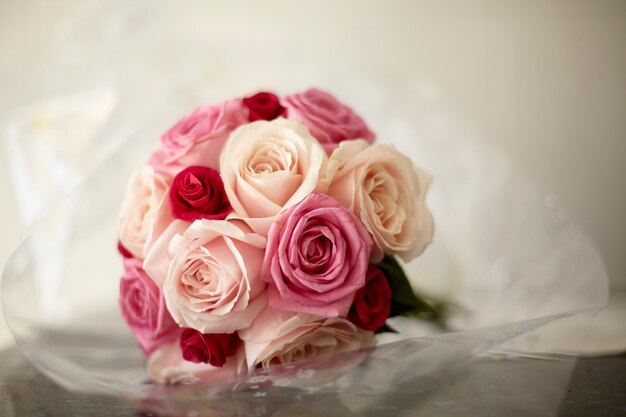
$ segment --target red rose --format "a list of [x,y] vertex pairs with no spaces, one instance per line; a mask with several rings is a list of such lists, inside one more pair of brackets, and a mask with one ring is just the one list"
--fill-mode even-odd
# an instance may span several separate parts
[[183,354],[183,358],[187,361],[198,363],[208,363],[213,366],[218,367],[222,367],[226,361],[227,357],[231,356],[235,354],[240,344],[240,340],[236,333],[226,334],[204,334],[194,329],[189,328],[185,328],[181,334],[180,343]]
[[374,265],[370,264],[368,269],[365,286],[357,291],[355,298],[348,316],[348,319],[358,327],[364,330],[374,331],[381,327],[389,316],[390,310],[391,290],[384,274]]
[[250,97],[246,97],[242,101],[243,106],[249,110],[249,119],[251,122],[259,120],[265,120],[270,121],[279,117],[286,115],[286,108],[280,104],[280,99],[275,94],[267,92],[260,92]]
[[219,172],[211,168],[200,166],[191,166],[178,173],[174,179],[169,192],[170,203],[172,214],[175,218],[191,222],[198,219],[223,220],[232,210],[228,198],[224,190],[224,186]]

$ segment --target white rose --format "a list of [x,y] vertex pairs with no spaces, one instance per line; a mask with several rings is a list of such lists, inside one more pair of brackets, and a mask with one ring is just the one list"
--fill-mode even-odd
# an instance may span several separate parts
[[327,177],[328,158],[323,148],[309,133],[305,126],[298,122],[282,119],[271,121],[258,121],[240,127],[232,132],[222,152],[220,163],[221,174],[226,192],[237,217],[244,219],[251,226],[255,232],[266,235],[271,223],[281,211],[299,202],[314,191],[325,192],[328,186]]
[[247,363],[249,368],[254,369],[259,363],[264,368],[279,364],[287,364],[298,361],[339,354],[372,346],[375,342],[374,333],[360,330],[353,324],[344,318],[326,318],[302,314],[297,314],[265,308],[255,321],[249,328],[239,331],[239,336],[244,342]]
[[372,235],[375,245],[372,251],[372,260],[377,261],[382,259],[383,254],[398,255],[407,262],[422,253],[432,240],[434,225],[432,216],[425,203],[425,197],[430,181],[430,176],[413,165],[410,159],[400,153],[391,145],[378,144],[371,146],[361,140],[343,141],[331,156],[332,163],[340,163],[327,193],[358,216]]
[[157,174],[151,166],[147,165],[135,171],[130,180],[122,206],[118,222],[119,234],[119,239],[123,246],[136,258],[143,259],[150,249],[154,242],[173,220],[170,210],[168,196],[169,185],[165,177]]

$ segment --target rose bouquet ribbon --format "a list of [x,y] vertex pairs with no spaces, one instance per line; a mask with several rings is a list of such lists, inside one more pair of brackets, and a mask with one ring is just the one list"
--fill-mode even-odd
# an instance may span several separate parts
[[119,218],[119,249],[124,261],[119,300],[121,313],[148,359],[148,372],[159,384],[209,380],[225,374],[244,374],[252,370],[370,347],[375,343],[375,333],[394,330],[386,324],[387,318],[401,314],[442,321],[441,307],[414,293],[397,258],[407,262],[420,255],[433,239],[433,219],[424,199],[431,178],[391,145],[375,143],[375,136],[359,115],[327,92],[313,89],[281,98],[268,91],[214,105],[201,106],[174,124],[161,138],[160,146],[131,177]]

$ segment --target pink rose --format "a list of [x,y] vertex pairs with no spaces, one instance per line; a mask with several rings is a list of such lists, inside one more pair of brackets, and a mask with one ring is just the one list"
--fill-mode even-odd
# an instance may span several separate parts
[[155,241],[173,220],[167,196],[168,194],[169,184],[166,178],[155,172],[152,167],[148,165],[141,168],[134,173],[130,180],[122,206],[118,223],[120,244],[135,258],[143,259]]
[[329,195],[358,216],[372,236],[374,241],[372,259],[375,263],[382,259],[383,254],[398,255],[407,262],[422,253],[432,240],[434,225],[432,216],[425,203],[425,198],[431,177],[413,165],[410,159],[400,153],[391,145],[378,144],[370,146],[362,140],[342,142],[331,156],[331,160],[339,165],[328,191]]
[[242,101],[243,106],[249,110],[249,120],[252,121],[265,120],[270,121],[280,117],[286,117],[286,109],[280,103],[280,99],[275,94],[268,92],[260,92],[252,96],[244,98]]
[[183,350],[180,343],[176,341],[170,344],[164,345],[157,350],[149,357],[147,365],[149,375],[159,384],[190,384],[202,381],[209,381],[217,385],[221,384],[226,385],[234,383],[238,376],[247,370],[245,360],[245,353],[242,343],[233,355],[227,357],[224,363],[221,367],[214,366],[209,363],[197,363],[185,360],[183,356]]
[[240,100],[230,100],[218,105],[207,105],[198,107],[191,113],[180,120],[161,137],[161,148],[150,156],[149,163],[158,172],[173,177],[185,167],[197,165],[219,169],[219,159],[222,148],[232,130],[248,122],[246,112],[242,105]]
[[166,308],[162,294],[158,288],[141,268],[141,262],[127,258],[124,262],[125,271],[120,282],[119,305],[123,319],[130,327],[143,351],[148,355],[161,346],[177,338],[180,333],[180,329],[174,321]]
[[358,327],[364,330],[374,331],[381,327],[386,321],[390,313],[390,306],[392,293],[385,275],[374,265],[370,263],[366,280],[366,285],[357,292],[349,314],[348,319]]
[[327,152],[331,152],[341,141],[352,139],[363,139],[370,143],[374,142],[375,136],[362,119],[349,107],[343,104],[330,94],[321,90],[313,88],[304,92],[287,96],[284,100],[290,119],[298,120],[305,124],[316,139],[323,145]]
[[248,326],[267,302],[264,290],[266,286],[260,277],[266,238],[251,232],[243,222],[221,220],[197,220],[181,235],[174,235],[169,245],[169,266],[163,287],[163,291],[168,309],[179,326],[192,328],[204,333],[229,333]]
[[252,326],[238,333],[244,342],[246,358],[249,369],[253,369],[259,365],[266,369],[273,365],[288,364],[298,361],[343,353],[369,347],[373,345],[375,341],[373,333],[361,331],[353,324],[343,318],[322,318],[308,315],[283,312],[266,308],[259,316]]
[[232,210],[224,190],[224,186],[218,171],[208,167],[198,166],[192,166],[184,169],[176,175],[170,188],[169,197],[172,213],[175,218],[190,221],[203,218],[214,220],[223,220]]
[[182,331],[180,339],[180,344],[184,360],[196,363],[208,363],[216,367],[222,367],[228,358],[236,353],[241,342],[236,333],[224,334],[204,334],[194,329],[187,328]]
[[263,280],[269,283],[268,290],[270,306],[276,309],[313,314],[326,317],[346,316],[358,290],[364,286],[372,242],[371,238],[363,225],[355,215],[343,207],[335,200],[325,195],[314,193],[286,211],[273,223],[269,231],[262,275]]
[[271,122],[259,121],[242,126],[233,132],[223,150],[220,161],[222,178],[227,195],[237,217],[246,221],[256,233],[265,235],[271,223],[280,212],[302,200],[313,191],[325,192],[328,185],[328,158],[320,144],[310,135],[304,125],[297,122],[284,119],[277,119]]

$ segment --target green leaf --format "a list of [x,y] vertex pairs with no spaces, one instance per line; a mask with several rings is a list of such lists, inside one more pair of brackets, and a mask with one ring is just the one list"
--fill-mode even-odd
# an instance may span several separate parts
[[446,303],[438,301],[430,300],[415,293],[402,267],[393,256],[385,256],[381,262],[376,265],[386,277],[392,293],[390,313],[389,317],[402,316],[414,317],[434,322],[440,326],[445,328],[445,319],[448,307]]
[[375,331],[375,334],[386,333],[384,332],[391,333],[398,333],[398,332],[387,324],[385,323],[379,328]]
[[383,273],[387,279],[392,292],[390,317],[401,315],[411,312],[412,314],[416,312],[432,310],[431,306],[426,301],[415,294],[403,269],[394,257],[386,256],[377,266]]

